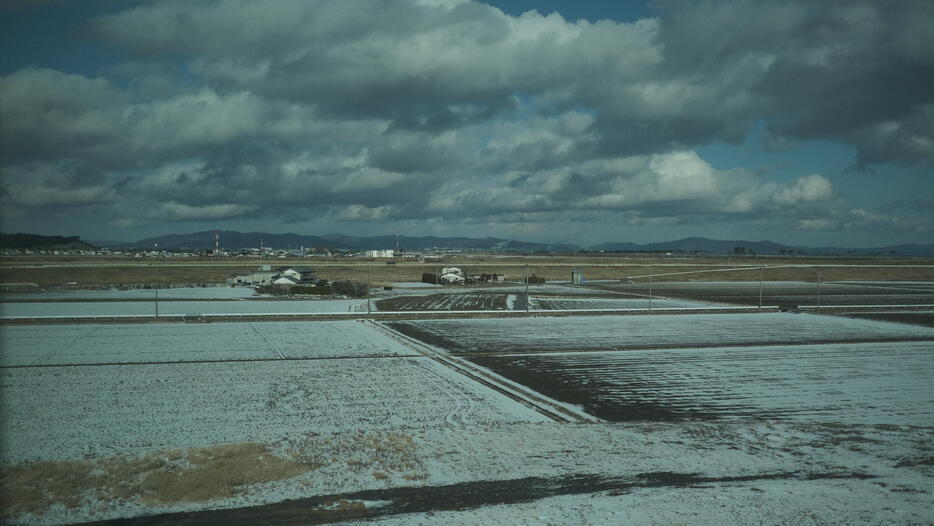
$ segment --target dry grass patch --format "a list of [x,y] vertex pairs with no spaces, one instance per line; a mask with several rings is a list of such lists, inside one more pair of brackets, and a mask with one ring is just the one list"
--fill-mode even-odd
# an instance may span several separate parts
[[399,433],[369,433],[361,431],[347,433],[337,433],[329,435],[312,434],[294,443],[290,450],[290,454],[299,461],[316,465],[343,464],[349,472],[357,474],[371,473],[376,480],[385,480],[393,473],[399,473],[407,480],[427,480],[427,471],[417,452],[417,448],[411,436]]
[[234,496],[239,488],[250,485],[295,477],[311,470],[313,466],[273,456],[263,444],[246,443],[193,450],[185,454],[177,453],[167,457],[161,469],[153,469],[145,474],[142,481],[143,501],[148,503],[198,502]]
[[0,501],[5,518],[27,513],[41,514],[55,503],[74,509],[83,501],[114,502],[137,498],[146,505],[207,501],[234,496],[242,488],[255,484],[291,478],[315,469],[316,465],[281,458],[273,455],[265,445],[253,443],[241,443],[188,450],[156,451],[141,457],[118,456],[80,461],[43,461],[4,466],[0,475]]
[[92,479],[92,465],[78,461],[69,461],[57,462],[42,461],[31,463],[0,467],[0,504],[4,518],[26,513],[41,511],[56,503],[72,509],[80,504],[82,494]]

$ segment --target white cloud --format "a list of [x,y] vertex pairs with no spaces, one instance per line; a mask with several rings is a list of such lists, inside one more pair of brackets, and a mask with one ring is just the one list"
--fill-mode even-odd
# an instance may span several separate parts
[[[753,123],[765,122],[768,147],[791,149],[810,139],[824,137],[855,144],[862,164],[886,161],[922,163],[934,161],[934,86],[912,66],[934,60],[934,38],[920,20],[931,19],[932,5],[908,0],[900,10],[880,10],[870,2],[814,4],[802,1],[669,3],[658,18],[631,23],[574,21],[556,14],[527,13],[514,17],[484,4],[464,0],[318,1],[312,0],[191,2],[167,0],[132,6],[92,21],[92,33],[133,60],[91,76],[31,67],[0,78],[0,138],[4,146],[4,201],[44,213],[43,206],[114,204],[128,224],[155,227],[162,218],[197,221],[245,216],[382,223],[402,220],[457,224],[507,220],[554,222],[571,215],[607,225],[750,220],[810,229],[885,224],[894,229],[918,229],[918,221],[876,219],[851,210],[826,173],[791,180],[755,173],[756,166],[716,169],[693,149],[700,144],[741,141]],[[42,172],[36,165],[64,167]]]
[[71,207],[112,202],[118,198],[112,189],[104,187],[60,188],[38,185],[14,186],[9,189],[13,204],[34,207],[60,206]]
[[163,218],[172,221],[192,221],[225,219],[235,217],[256,210],[257,206],[234,204],[220,204],[201,206],[193,206],[175,202],[166,202],[158,205],[149,215],[156,218]]
[[831,200],[834,196],[834,192],[830,181],[817,173],[794,180],[790,185],[778,188],[772,198],[775,203],[782,205],[796,205],[802,203],[807,203]]

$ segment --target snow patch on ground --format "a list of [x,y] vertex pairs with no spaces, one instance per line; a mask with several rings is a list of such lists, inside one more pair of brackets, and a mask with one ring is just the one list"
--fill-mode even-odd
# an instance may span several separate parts
[[387,359],[327,359],[304,361],[289,361],[22,368],[0,370],[3,389],[0,458],[5,463],[37,459],[56,460],[79,458],[86,453],[109,454],[238,442],[268,442],[313,431],[383,430],[407,427],[451,426],[459,428],[527,421],[545,421],[545,417],[458,374],[428,358],[403,357]]
[[[132,289],[126,290],[107,289],[103,290],[71,290],[0,293],[0,300],[40,300],[73,299],[143,300],[153,298],[155,291],[151,289]],[[242,287],[175,287],[171,288],[159,288],[159,298],[170,299],[235,299],[259,297],[253,289]]]
[[[270,314],[344,313],[358,311],[365,311],[365,300],[339,299],[327,300],[275,300],[253,301],[248,300],[232,301],[159,301],[158,306],[159,315],[164,315]],[[0,318],[62,317],[101,316],[155,316],[156,302],[134,301],[136,302],[80,302],[0,303]]]
[[843,341],[859,339],[903,338],[907,337],[934,338],[934,328],[876,321],[791,313],[750,313],[741,314],[667,315],[639,316],[582,316],[547,318],[423,320],[403,322],[451,343],[450,351],[503,353],[512,352],[582,350],[610,350],[659,346],[688,348],[692,347],[772,343],[777,344],[820,341]]

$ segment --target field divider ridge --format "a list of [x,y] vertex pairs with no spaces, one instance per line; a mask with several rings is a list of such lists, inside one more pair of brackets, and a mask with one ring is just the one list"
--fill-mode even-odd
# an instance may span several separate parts
[[449,354],[399,332],[377,321],[361,320],[361,322],[383,333],[406,347],[451,369],[474,381],[494,390],[540,413],[557,422],[566,423],[598,423],[602,420],[581,410],[572,408],[544,396],[534,391],[479,367],[466,360]]

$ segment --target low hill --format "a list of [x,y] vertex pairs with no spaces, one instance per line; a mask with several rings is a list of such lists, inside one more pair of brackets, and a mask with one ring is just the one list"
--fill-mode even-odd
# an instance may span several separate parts
[[66,237],[62,236],[46,236],[33,234],[19,233],[12,234],[0,233],[0,249],[18,249],[41,250],[96,250],[96,247],[86,242],[80,240],[79,236]]

